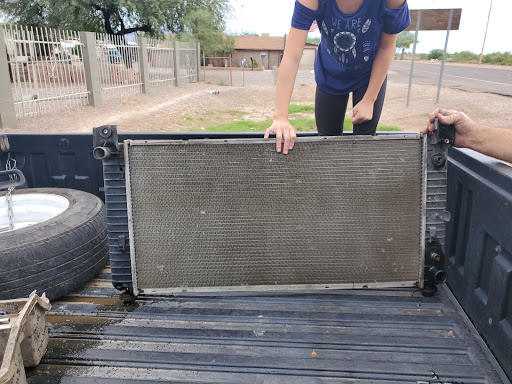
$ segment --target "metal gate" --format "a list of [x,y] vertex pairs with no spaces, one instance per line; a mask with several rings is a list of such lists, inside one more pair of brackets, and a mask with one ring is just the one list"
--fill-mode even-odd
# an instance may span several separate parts
[[426,141],[418,135],[405,134],[372,137],[364,136],[320,138],[300,138],[294,150],[286,156],[275,152],[275,143],[260,140],[124,141],[129,226],[130,251],[134,292],[169,293],[186,289],[249,289],[313,287],[377,287],[422,284],[425,235],[426,177]]

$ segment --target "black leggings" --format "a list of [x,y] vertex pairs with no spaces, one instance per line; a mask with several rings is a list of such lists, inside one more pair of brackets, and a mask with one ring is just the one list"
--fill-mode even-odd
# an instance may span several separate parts
[[[342,135],[343,131],[343,127],[348,101],[349,95],[332,95],[325,92],[317,87],[315,101],[315,119],[319,136],[333,136]],[[384,81],[374,105],[373,118],[366,122],[354,125],[354,135],[375,135],[382,109],[386,90],[387,78]],[[353,91],[353,107],[363,98],[369,84],[367,84]]]

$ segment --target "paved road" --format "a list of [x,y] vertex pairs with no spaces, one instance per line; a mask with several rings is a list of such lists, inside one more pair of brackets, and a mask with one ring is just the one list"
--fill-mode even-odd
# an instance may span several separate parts
[[[443,78],[443,87],[449,87],[463,90],[469,92],[480,92],[504,95],[512,97],[512,69],[499,69],[446,65]],[[441,65],[416,62],[414,74],[413,84],[425,84],[432,85],[437,87]],[[396,82],[409,84],[410,61],[392,61],[389,78]],[[245,85],[274,85],[272,71],[245,71]],[[229,71],[222,71],[206,70],[206,80],[214,84],[229,84],[230,80]],[[308,70],[299,70],[295,85],[315,85],[314,75]],[[241,71],[232,71],[233,85],[241,86],[243,82],[243,75]],[[201,71],[201,79],[205,72]]]
[[[512,69],[495,69],[447,65],[446,64],[443,79],[443,87],[449,87],[459,89],[470,92],[481,92],[497,94],[512,97]],[[426,84],[438,86],[441,64],[429,64],[415,62],[413,84]],[[408,83],[411,63],[409,61],[405,62],[393,61],[391,65],[391,69],[390,78],[397,82],[401,82]]]

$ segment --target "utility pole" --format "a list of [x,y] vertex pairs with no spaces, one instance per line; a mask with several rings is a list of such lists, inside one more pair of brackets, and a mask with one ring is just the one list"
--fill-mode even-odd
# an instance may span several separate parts
[[492,8],[492,4],[493,0],[490,1],[490,6],[489,11],[487,23],[483,42],[482,49],[479,60],[479,64],[482,64],[483,53],[486,40],[487,33],[488,29],[491,12]]
[[244,4],[241,4],[241,20],[242,18],[241,22],[242,28],[241,32],[243,35],[244,29]]

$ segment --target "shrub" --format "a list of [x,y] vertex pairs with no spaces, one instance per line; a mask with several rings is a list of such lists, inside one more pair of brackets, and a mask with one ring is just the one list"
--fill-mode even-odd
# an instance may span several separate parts
[[463,63],[466,62],[478,62],[479,60],[479,55],[469,51],[461,51],[463,52],[458,52],[454,54],[453,53],[453,57],[452,61],[455,62],[459,62]]
[[511,52],[505,52],[503,53],[499,52],[495,52],[490,54],[484,55],[482,62],[485,63],[489,64],[508,65],[512,65],[512,56]]
[[430,60],[434,59],[434,60],[438,59],[436,60],[442,59],[444,50],[439,49],[435,49],[431,50],[428,56],[429,61]]

